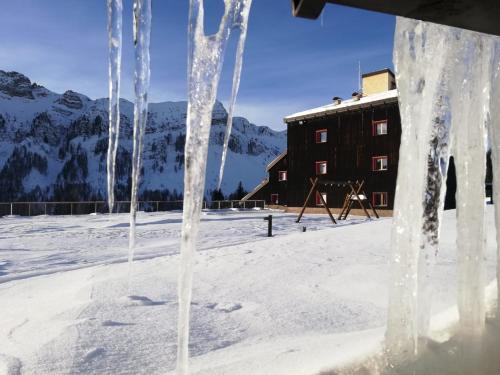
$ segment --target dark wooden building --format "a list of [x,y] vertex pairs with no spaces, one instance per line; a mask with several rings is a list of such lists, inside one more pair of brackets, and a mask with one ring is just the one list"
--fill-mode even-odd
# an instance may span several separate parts
[[[268,166],[269,177],[266,184],[261,185],[248,195],[248,199],[265,199],[267,203],[276,203],[275,199],[277,195],[279,205],[291,207],[301,207],[311,186],[310,178],[319,178],[331,181],[365,181],[364,189],[367,197],[377,209],[392,209],[396,182],[401,129],[397,95],[393,73],[388,69],[363,75],[363,93],[355,93],[347,101],[336,97],[331,104],[294,114],[286,117],[288,149],[286,155],[280,157]],[[330,208],[341,208],[347,192],[345,186],[322,186],[309,203],[309,207],[321,207],[321,200],[318,195],[322,194]],[[283,171],[287,180],[283,182]]]
[[[303,206],[311,186],[310,179],[318,178],[329,182],[328,186],[322,184],[309,201],[308,207],[322,208],[321,195],[330,208],[342,208],[349,187],[329,183],[333,182],[364,181],[365,198],[381,213],[390,214],[393,208],[398,167],[401,132],[401,123],[394,74],[388,69],[362,75],[363,93],[355,93],[347,100],[335,97],[331,104],[287,116],[284,120],[287,125],[287,151],[274,160],[267,168],[269,176],[244,199],[263,199],[269,204],[287,206],[289,211]],[[456,179],[452,158],[448,174],[445,208],[455,208]]]
[[267,205],[277,205],[286,206],[288,203],[288,164],[287,152],[286,150],[275,159],[267,166],[266,170],[268,174],[268,178],[264,180],[252,191],[243,198],[243,200],[253,199],[254,200],[265,200]]

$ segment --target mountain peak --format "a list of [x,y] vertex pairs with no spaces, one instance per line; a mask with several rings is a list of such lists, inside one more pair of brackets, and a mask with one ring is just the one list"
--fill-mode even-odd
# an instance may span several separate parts
[[22,74],[14,71],[8,72],[0,70],[0,91],[10,96],[24,97],[25,98],[34,99],[33,92],[32,92],[34,88],[38,87],[35,83],[33,86],[29,78]]

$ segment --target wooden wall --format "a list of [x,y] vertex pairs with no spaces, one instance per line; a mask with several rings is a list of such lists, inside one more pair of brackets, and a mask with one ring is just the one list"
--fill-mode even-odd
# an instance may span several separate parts
[[[322,177],[331,180],[365,180],[365,190],[370,200],[373,192],[388,192],[388,204],[386,209],[393,209],[397,172],[401,131],[401,124],[397,102],[372,107],[343,112],[313,119],[300,121],[295,121],[288,124],[288,191],[287,202],[289,207],[297,207],[302,205],[310,188],[309,178],[316,176],[315,161],[327,161],[327,175]],[[346,191],[339,188],[326,189],[328,207],[341,207]],[[373,156],[388,156],[388,171],[372,171],[372,160]],[[374,136],[372,131],[373,121],[387,120],[387,135]],[[327,129],[327,143],[316,143],[316,130]],[[311,207],[316,206],[314,198],[309,202]]]

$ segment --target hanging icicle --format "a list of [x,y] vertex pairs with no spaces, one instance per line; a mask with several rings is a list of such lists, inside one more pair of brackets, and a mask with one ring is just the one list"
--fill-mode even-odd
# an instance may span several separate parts
[[247,33],[248,19],[252,0],[245,0],[239,2],[235,11],[233,28],[239,28],[240,32],[236,54],[235,65],[233,74],[232,89],[228,110],[228,114],[225,134],[223,148],[221,164],[219,173],[219,177],[217,186],[217,190],[220,190],[222,182],[227,155],[228,146],[232,129],[234,110],[239,89],[243,60],[243,54]]
[[142,162],[143,142],[148,113],[148,93],[150,81],[150,55],[149,51],[150,43],[151,20],[152,16],[151,9],[151,0],[134,0],[133,11],[134,11],[133,26],[135,53],[135,77],[134,81],[135,89],[133,140],[132,173],[131,202],[130,211],[129,252],[129,268],[133,259],[136,236],[135,230],[138,199],[138,194]]
[[212,116],[212,111],[216,100],[216,96],[225,49],[230,33],[236,22],[241,23],[240,30],[246,30],[247,17],[241,17],[248,13],[252,0],[225,0],[225,10],[217,33],[209,36],[204,35],[204,11],[203,0],[190,0],[188,40],[188,104],[185,155],[184,196],[183,219],[181,241],[181,261],[178,286],[179,300],[177,370],[177,374],[188,374],[188,359],[189,319],[192,290],[193,272],[195,249],[204,194],[208,145]]
[[425,335],[428,328],[431,304],[432,290],[427,285],[438,248],[439,231],[443,206],[443,190],[448,165],[450,120],[448,115],[447,76],[446,63],[448,55],[445,48],[451,36],[441,30],[442,26],[398,17],[395,40],[394,57],[402,123],[402,133],[394,212],[391,249],[391,274],[389,292],[388,325],[386,334],[388,355],[392,361],[405,361],[413,358],[418,349],[417,340],[419,335]]
[[107,4],[108,8],[108,34],[109,56],[109,138],[107,160],[107,181],[108,203],[109,212],[112,213],[115,199],[114,195],[115,177],[115,167],[118,144],[120,119],[119,99],[120,91],[121,63],[122,41],[122,13],[123,9],[122,0],[108,0]]

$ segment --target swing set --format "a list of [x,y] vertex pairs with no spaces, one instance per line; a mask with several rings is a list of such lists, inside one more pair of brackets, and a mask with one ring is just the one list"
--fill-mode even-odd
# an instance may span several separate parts
[[364,184],[364,180],[360,181],[344,181],[324,180],[317,177],[313,180],[311,177],[309,180],[312,186],[305,200],[304,204],[296,221],[298,223],[299,223],[304,213],[308,203],[314,193],[316,192],[321,201],[323,207],[324,207],[333,223],[337,225],[337,223],[322,194],[318,190],[319,186],[334,188],[348,188],[349,190],[345,197],[341,211],[336,220],[346,220],[351,210],[356,202],[363,210],[367,218],[372,219],[366,207],[367,205],[377,219],[379,215],[367,197],[367,195],[363,189]]

